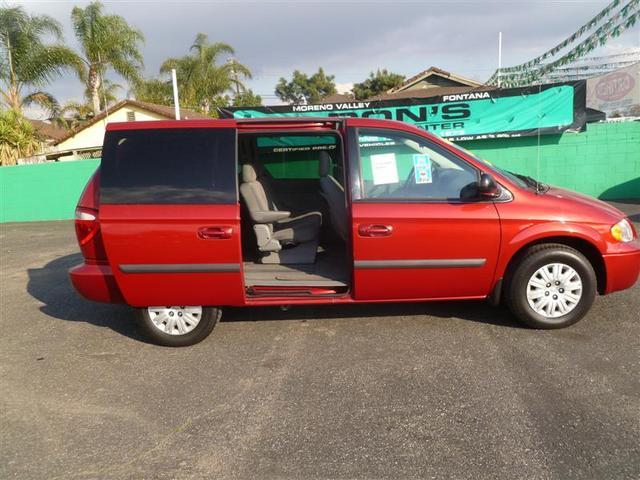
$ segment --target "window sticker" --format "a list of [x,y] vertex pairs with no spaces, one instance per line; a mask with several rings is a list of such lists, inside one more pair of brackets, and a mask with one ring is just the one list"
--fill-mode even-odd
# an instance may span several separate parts
[[413,154],[413,163],[415,179],[415,184],[428,184],[432,183],[432,173],[431,162],[429,156],[425,154]]
[[396,161],[396,157],[394,153],[388,153],[384,154],[371,155],[371,165],[374,185],[392,184],[399,183],[399,179]]

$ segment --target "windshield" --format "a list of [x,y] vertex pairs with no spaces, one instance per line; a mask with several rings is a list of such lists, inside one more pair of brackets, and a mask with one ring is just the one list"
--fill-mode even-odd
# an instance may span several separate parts
[[522,188],[526,188],[531,186],[530,182],[526,181],[525,177],[503,169],[480,157],[474,153],[469,151],[457,144],[451,142],[447,142],[451,145],[457,149],[465,153],[469,156],[484,164],[489,167],[489,169],[494,171],[507,178],[514,183]]

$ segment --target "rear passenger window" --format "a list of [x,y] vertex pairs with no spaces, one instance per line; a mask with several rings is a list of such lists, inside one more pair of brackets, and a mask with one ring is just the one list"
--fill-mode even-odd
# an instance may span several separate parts
[[128,130],[110,132],[106,134],[101,165],[101,199],[102,203],[121,204],[212,204],[237,202],[235,164],[235,130],[228,128],[209,129],[205,128],[189,129],[174,129]]

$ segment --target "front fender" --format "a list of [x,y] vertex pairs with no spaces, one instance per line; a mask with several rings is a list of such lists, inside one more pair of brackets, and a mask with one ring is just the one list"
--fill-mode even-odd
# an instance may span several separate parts
[[587,225],[567,222],[544,222],[531,225],[524,228],[511,235],[508,231],[502,230],[503,239],[501,252],[496,270],[496,279],[503,277],[509,262],[517,252],[521,250],[526,245],[546,239],[551,239],[560,237],[578,239],[585,241],[594,246],[602,256],[607,250],[607,246],[606,242],[600,233],[595,229]]
[[526,244],[546,238],[557,237],[567,237],[578,238],[587,241],[596,247],[601,254],[605,253],[607,249],[606,242],[597,230],[587,225],[565,222],[544,222],[527,227],[520,231],[504,244],[508,249],[517,251]]

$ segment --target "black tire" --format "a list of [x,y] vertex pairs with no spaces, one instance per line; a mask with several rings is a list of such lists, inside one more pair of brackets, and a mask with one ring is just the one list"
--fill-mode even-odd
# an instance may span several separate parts
[[138,315],[146,335],[150,341],[158,345],[172,347],[180,347],[193,345],[198,343],[205,339],[211,332],[220,318],[222,313],[222,309],[214,307],[203,307],[200,320],[193,330],[187,333],[173,335],[162,331],[153,324],[148,308],[138,308]]
[[[586,257],[577,250],[562,244],[541,244],[532,247],[524,253],[510,270],[506,279],[505,292],[505,299],[508,307],[519,320],[531,327],[541,329],[554,329],[563,328],[575,323],[585,316],[594,302],[597,289],[597,280],[593,267]],[[535,311],[529,303],[527,297],[527,284],[532,277],[540,268],[552,263],[561,263],[573,268],[579,276],[582,283],[582,295],[573,309],[564,315],[552,318],[542,315]]]

